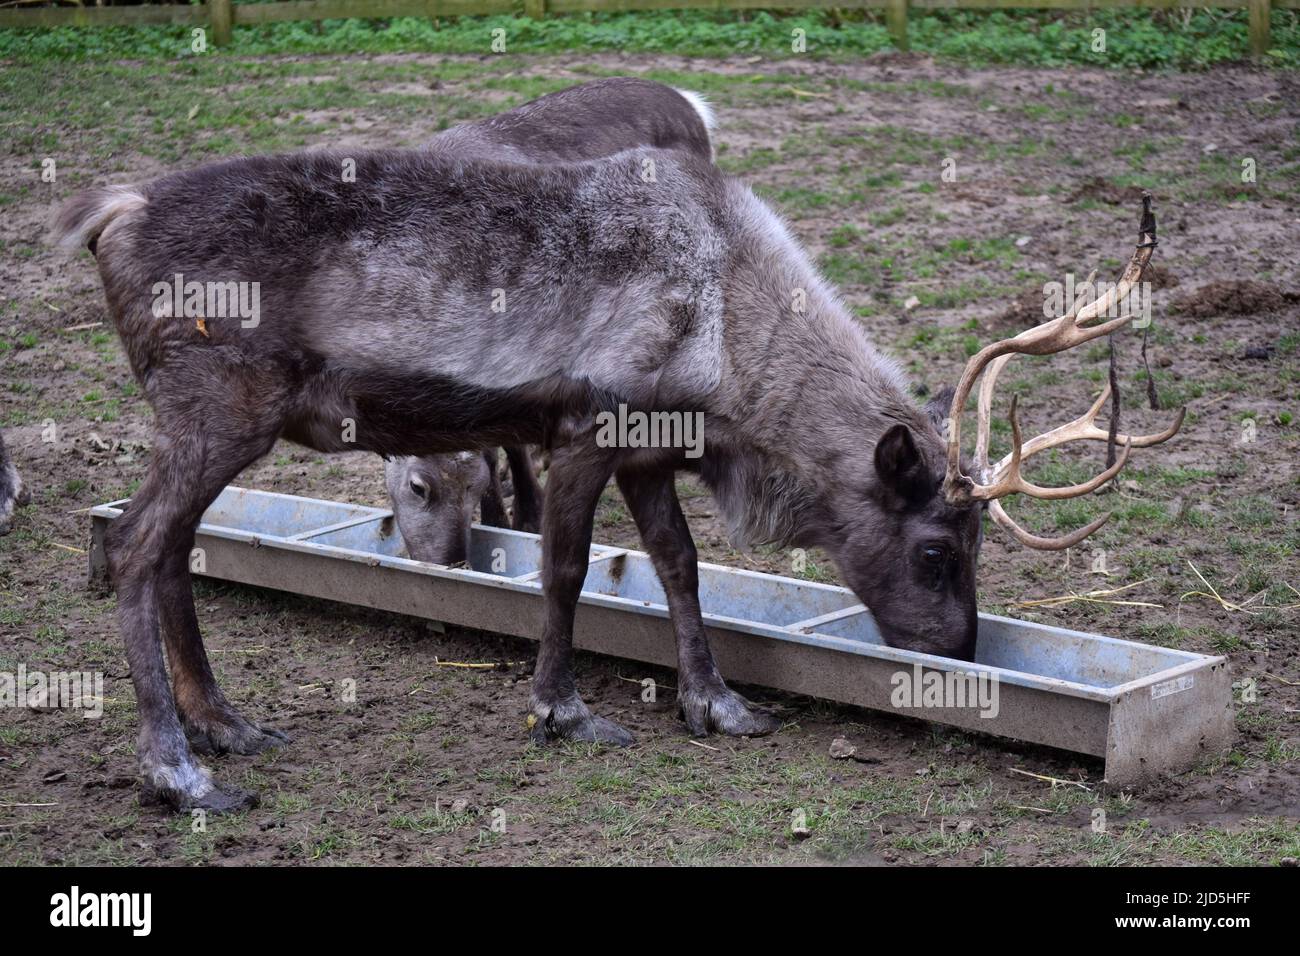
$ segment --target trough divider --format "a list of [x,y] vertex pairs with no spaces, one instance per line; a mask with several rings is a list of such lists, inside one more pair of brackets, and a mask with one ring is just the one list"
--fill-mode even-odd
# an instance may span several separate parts
[[844,619],[868,613],[866,606],[862,604],[858,604],[797,622],[785,626],[785,630],[800,631],[807,634],[812,634],[817,627]]
[[[627,549],[612,549],[601,554],[589,558],[588,567],[626,555],[630,553]],[[515,581],[524,582],[539,579],[543,572],[542,569],[539,569],[510,579]]]
[[288,536],[285,540],[294,541],[305,541],[322,535],[372,522],[384,520],[393,516],[393,512],[389,510],[380,510],[373,514],[354,517],[334,524]]

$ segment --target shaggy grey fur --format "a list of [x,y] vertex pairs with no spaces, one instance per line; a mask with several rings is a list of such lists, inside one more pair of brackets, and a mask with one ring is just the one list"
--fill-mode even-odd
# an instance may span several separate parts
[[[252,753],[282,738],[239,717],[217,689],[202,651],[185,560],[199,516],[224,485],[282,435],[322,450],[366,449],[388,455],[420,455],[501,444],[540,443],[552,453],[543,525],[546,617],[531,694],[536,736],[628,742],[627,731],[588,712],[573,684],[571,634],[597,499],[614,474],[667,590],[678,635],[680,704],[693,732],[770,732],[776,722],[727,688],[713,663],[700,615],[695,550],[672,487],[674,470],[697,466],[737,534],[750,540],[825,546],[894,645],[968,658],[973,651],[979,512],[947,505],[937,493],[944,464],[944,444],[929,415],[913,405],[898,367],[876,351],[769,207],[698,154],[641,147],[591,162],[524,165],[464,158],[438,150],[275,156],[212,164],[127,190],[93,190],[70,201],[56,224],[61,235],[94,244],[111,314],[159,425],[149,475],[105,544],[143,722],[139,750],[147,786],[176,806],[245,806],[249,795],[217,784],[200,794],[176,789],[191,761],[183,731],[220,749]],[[704,413],[704,457],[690,462],[679,449],[605,448],[595,442],[595,414],[623,403],[640,410]],[[179,273],[204,282],[260,282],[261,323],[246,329],[236,320],[155,317],[150,308],[151,285]],[[174,694],[166,685],[159,634],[173,656]],[[356,182],[340,176],[346,160],[355,162]]]
[[15,465],[8,454],[2,434],[0,434],[0,535],[6,534],[11,530],[13,514],[16,507],[27,504],[30,499],[30,495],[23,483]]
[[[445,130],[426,144],[426,148],[463,159],[477,158],[541,164],[595,159],[640,146],[681,150],[711,161],[714,151],[709,133],[714,121],[711,109],[701,96],[642,79],[617,77],[599,80],[552,93],[501,114]],[[392,459],[386,467],[386,482],[398,526],[411,557],[436,563],[454,563],[464,559],[475,500],[479,499],[484,524],[540,532],[543,493],[527,450],[517,446],[506,449],[514,494],[513,517],[507,511],[498,474],[496,449],[485,450],[487,485],[481,488],[478,479],[483,468],[455,453]]]

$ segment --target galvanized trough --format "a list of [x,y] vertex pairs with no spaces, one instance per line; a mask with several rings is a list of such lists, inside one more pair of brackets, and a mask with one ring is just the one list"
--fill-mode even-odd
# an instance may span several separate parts
[[[731,681],[766,686],[1105,758],[1105,781],[1114,786],[1139,785],[1162,773],[1178,772],[1228,748],[1233,734],[1231,680],[1225,659],[982,614],[974,664],[892,648],[884,644],[868,610],[845,588],[702,563],[699,597],[721,672]],[[475,525],[468,569],[436,566],[399,557],[403,545],[386,509],[229,487],[208,510],[196,535],[202,575],[533,639],[541,634],[540,538],[534,534]],[[670,668],[677,662],[665,595],[645,553],[595,544],[575,624],[575,647]],[[126,501],[94,507],[91,576],[103,576],[103,535]],[[947,680],[948,696],[926,698],[916,682],[932,688]],[[971,693],[964,704],[953,694],[963,682]],[[987,695],[976,702],[976,687]]]

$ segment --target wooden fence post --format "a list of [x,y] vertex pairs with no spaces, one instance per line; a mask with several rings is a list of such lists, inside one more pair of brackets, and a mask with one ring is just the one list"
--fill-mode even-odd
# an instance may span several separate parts
[[212,41],[217,46],[224,46],[230,44],[232,37],[233,17],[232,0],[207,0]]
[[531,18],[537,20],[542,19],[545,13],[546,0],[524,0],[524,10],[526,15]]
[[894,41],[896,48],[901,51],[907,51],[909,47],[907,32],[907,10],[908,0],[889,0],[886,9],[886,19],[887,27]]
[[1271,45],[1270,30],[1270,16],[1271,0],[1249,0],[1248,15],[1248,26],[1250,47],[1252,55],[1257,58],[1265,56]]

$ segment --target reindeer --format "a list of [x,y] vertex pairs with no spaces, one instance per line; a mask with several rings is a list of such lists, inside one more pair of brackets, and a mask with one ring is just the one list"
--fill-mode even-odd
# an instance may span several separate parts
[[9,457],[2,434],[0,434],[0,535],[5,535],[11,530],[13,514],[16,507],[20,507],[30,502],[30,494],[24,486],[16,467]]
[[[981,368],[1007,355],[1057,352],[1121,328],[1132,316],[1090,325],[1140,282],[1154,245],[1154,219],[1143,219],[1143,240],[1118,285],[1095,303],[975,356],[951,402],[917,408],[898,365],[876,350],[775,214],[742,184],[690,152],[641,147],[582,163],[512,164],[426,150],[304,154],[227,160],[137,186],[93,189],[70,200],[55,223],[63,243],[95,253],[111,316],[158,423],[148,475],[104,542],[142,722],[138,747],[146,800],[219,811],[250,806],[255,795],[215,780],[187,745],[253,754],[284,739],[240,715],[220,692],[208,666],[195,614],[186,559],[199,518],[224,485],[282,436],[325,452],[364,449],[392,457],[534,442],[549,450],[551,464],[543,515],[544,622],[530,696],[533,739],[632,743],[627,730],[587,709],[573,675],[572,623],[587,564],[596,501],[614,476],[665,588],[678,645],[680,710],[691,733],[762,734],[778,729],[778,719],[728,688],[712,659],[700,611],[695,548],[673,486],[678,469],[698,470],[739,542],[824,547],[893,646],[969,661],[976,639],[975,573],[984,505],[1010,493],[1061,497],[1095,488],[1041,489],[1019,477],[1023,458],[1064,439],[1097,437],[1082,425],[1019,446],[1005,465],[963,467],[956,427],[945,437],[939,423],[958,420]],[[265,319],[255,328],[219,318],[157,315],[150,302],[153,284],[179,273],[208,282],[258,281]],[[599,415],[619,409],[704,415],[707,430],[701,458],[673,448],[628,448],[597,440]],[[1118,437],[1125,451],[1172,435]],[[1062,547],[1080,538],[1051,541],[1024,535],[1032,546]],[[165,675],[162,640],[172,660],[174,695]],[[340,176],[345,159],[355,164],[355,182]]]
[[570,163],[607,157],[633,147],[679,150],[710,161],[715,157],[711,136],[717,122],[711,106],[701,94],[634,77],[615,77],[585,83],[539,97],[514,109],[443,131],[425,143],[423,148],[452,155],[527,164]]
[[[575,162],[594,159],[639,146],[679,149],[712,161],[714,152],[710,134],[716,123],[710,105],[698,94],[638,78],[618,77],[593,81],[549,94],[500,114],[445,130],[426,143],[424,148],[463,158],[500,159],[524,163]],[[385,466],[385,481],[398,527],[411,558],[439,564],[453,564],[466,560],[474,503],[478,500],[483,524],[539,533],[544,496],[527,449],[513,445],[505,449],[514,498],[512,515],[505,506],[496,448],[484,450],[482,462],[462,452],[391,459]]]

